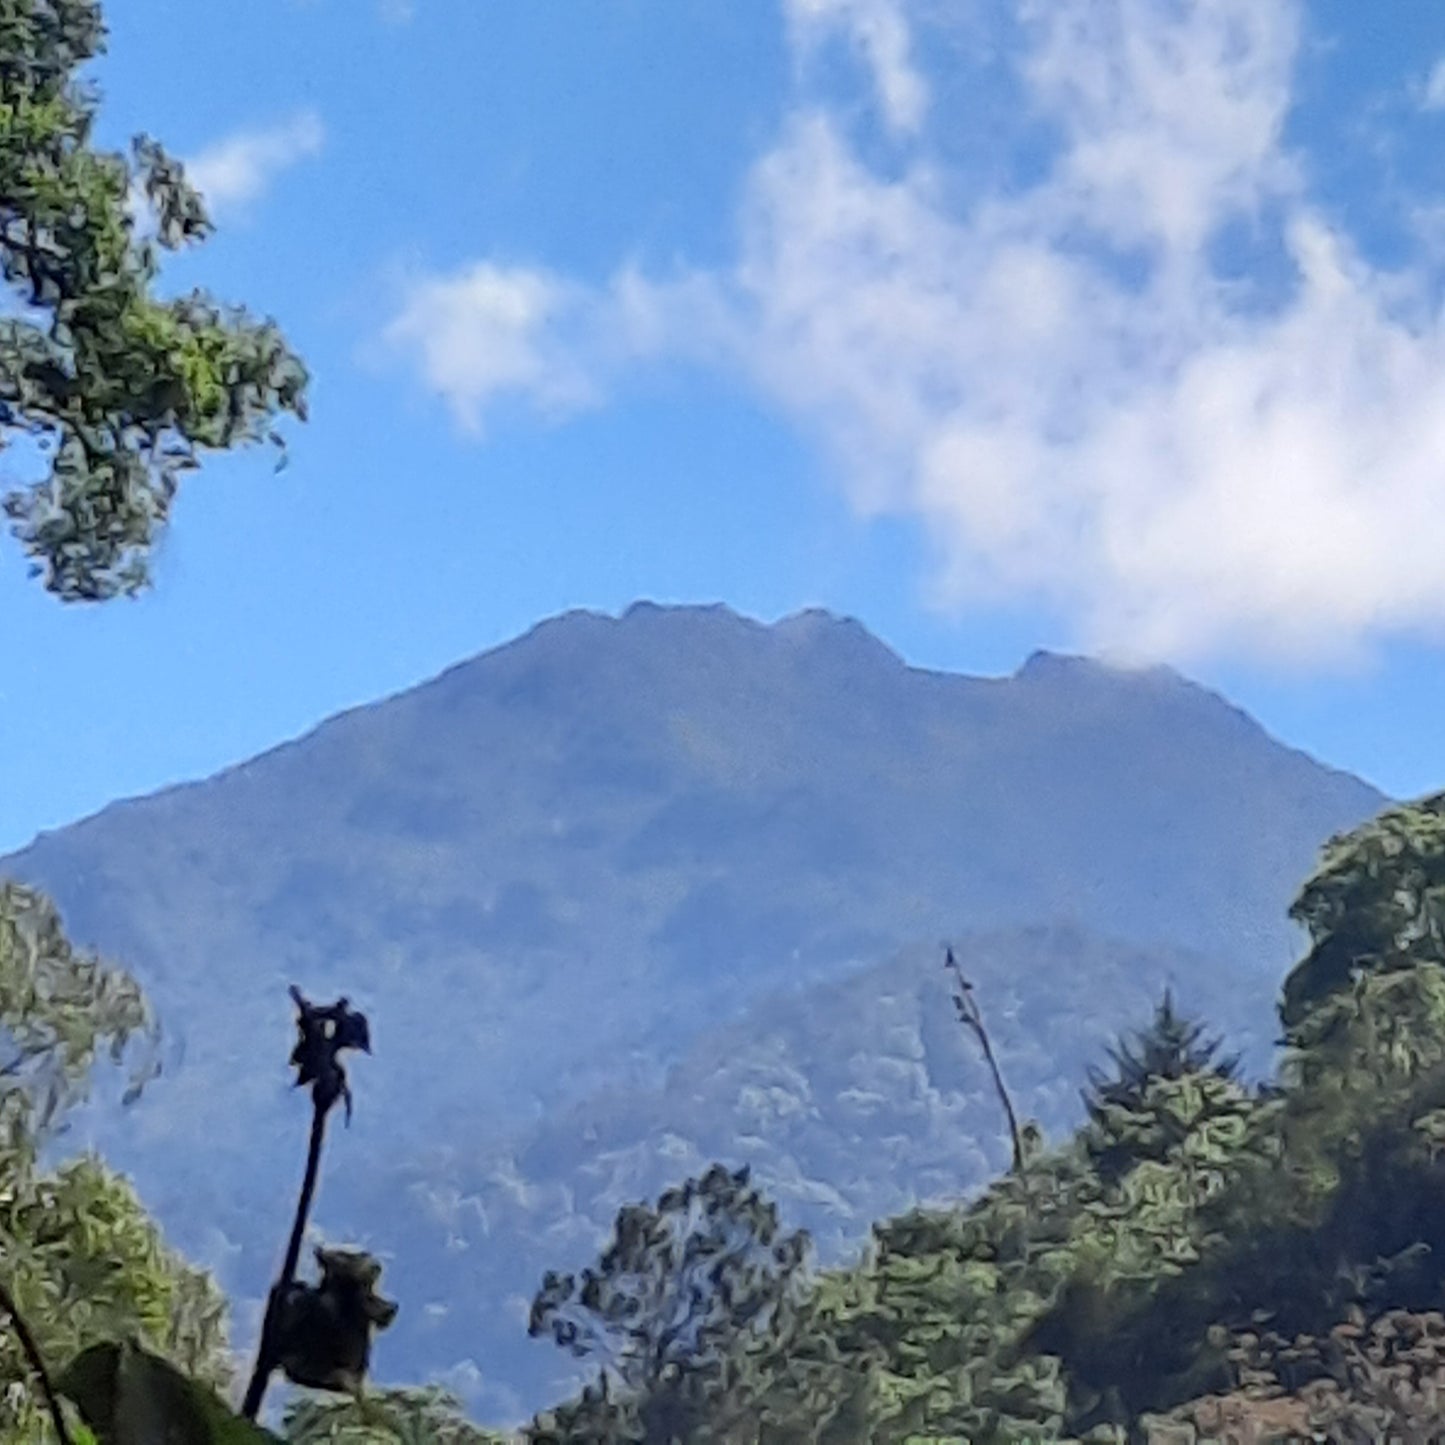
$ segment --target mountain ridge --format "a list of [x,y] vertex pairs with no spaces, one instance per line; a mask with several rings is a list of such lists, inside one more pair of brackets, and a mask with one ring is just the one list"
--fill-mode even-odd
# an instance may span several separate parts
[[1359,781],[1355,775],[1281,739],[1218,691],[1189,678],[1167,663],[1136,667],[1111,663],[1088,655],[1043,648],[1034,649],[1011,674],[968,674],[910,663],[852,615],[817,606],[804,607],[767,623],[738,612],[724,603],[661,604],[642,599],[615,614],[591,608],[574,608],[541,620],[522,633],[443,668],[431,676],[368,701],[343,708],[298,733],[205,776],[178,780],[147,792],[119,798],[66,823],[37,831],[30,841],[0,859],[18,857],[51,836],[79,827],[116,810],[215,784],[308,743],[327,730],[392,703],[475,681],[479,669],[514,661],[547,638],[581,628],[613,630],[661,620],[699,620],[741,629],[792,644],[847,638],[855,657],[871,656],[908,674],[960,683],[976,688],[1087,682],[1130,689],[1163,683],[1220,710],[1220,716],[1239,720],[1274,743],[1339,777]]

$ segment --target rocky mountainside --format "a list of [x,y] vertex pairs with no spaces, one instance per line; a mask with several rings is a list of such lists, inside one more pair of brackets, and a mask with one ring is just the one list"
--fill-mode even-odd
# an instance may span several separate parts
[[1165,669],[1123,672],[1083,659],[1037,653],[1012,678],[983,679],[913,670],[857,623],[810,611],[766,627],[719,608],[641,605],[619,618],[570,612],[407,693],[340,715],[298,740],[209,779],[115,805],[0,861],[0,871],[43,886],[59,901],[73,936],[126,963],[148,988],[168,1027],[167,1073],[125,1114],[103,1099],[76,1128],[130,1172],[177,1242],[212,1265],[238,1299],[237,1341],[246,1342],[285,1231],[304,1146],[306,1107],[286,1090],[291,980],[316,997],[345,993],[372,1017],[376,1056],[356,1064],[357,1120],[332,1141],[316,1222],[382,1252],[403,1314],[377,1347],[377,1374],[396,1379],[444,1373],[496,1420],[541,1403],[568,1365],[523,1333],[524,1304],[544,1268],[585,1263],[616,1206],[718,1156],[747,1160],[834,1256],[858,1241],[877,1212],[975,1187],[1007,1159],[995,1106],[949,1007],[936,945],[961,942],[1022,1105],[1053,1128],[1071,1123],[1083,1070],[1120,1026],[1141,1022],[1165,981],[1265,1068],[1276,990],[1299,945],[1284,911],[1324,839],[1384,807],[1380,793],[1277,742],[1227,702]]

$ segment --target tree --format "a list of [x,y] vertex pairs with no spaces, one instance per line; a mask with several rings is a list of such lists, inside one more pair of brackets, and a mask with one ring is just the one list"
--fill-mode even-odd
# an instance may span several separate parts
[[[199,453],[271,437],[280,412],[305,418],[307,373],[273,324],[218,304],[199,291],[167,301],[153,295],[159,248],[173,249],[205,239],[211,228],[199,195],[187,184],[181,166],[152,138],[137,136],[128,155],[98,151],[90,143],[98,96],[76,78],[81,67],[105,48],[99,0],[0,0],[0,268],[13,301],[0,324],[0,443],[30,437],[45,458],[44,476],[5,495],[4,512],[45,587],[61,599],[94,601],[139,590],[148,583],[150,553],[168,517],[181,475],[198,464]],[[154,217],[154,240],[142,234],[133,211],[139,194]]]
[[1114,1441],[1130,1416],[1130,1394],[1154,1386],[1152,1374],[1193,1358],[1198,1341],[1192,1320],[1183,1334],[1155,1314],[1138,1326],[1160,1284],[1191,1270],[1209,1241],[1206,1207],[1234,1175],[1259,1107],[1197,1025],[1181,1018],[1167,995],[1151,1027],[1112,1048],[1114,1078],[1093,1069],[1092,1117],[1065,1146],[1034,1152],[1024,1173],[1012,1172],[966,1205],[917,1210],[875,1226],[870,1254],[858,1267],[820,1279],[810,1319],[844,1363],[844,1375],[869,1382],[858,1437],[893,1445],[922,1440],[967,1439],[977,1445],[999,1445],[1023,1439]]
[[[1220,1095],[1204,1141],[1216,1156],[1212,1188],[1195,1198],[1191,1257],[1160,1277],[1146,1296],[1135,1290],[1094,1292],[1092,1302],[1071,1285],[1052,1322],[1077,1314],[1072,1340],[1103,1339],[1094,1362],[1064,1346],[1074,1384],[1115,1378],[1134,1408],[1169,1408],[1203,1388],[1229,1387],[1230,1360],[1260,1329],[1287,1342],[1326,1334],[1354,1310],[1363,1318],[1390,1309],[1426,1311],[1439,1299],[1445,1231],[1436,1205],[1445,1177],[1445,973],[1440,930],[1440,888],[1445,879],[1445,795],[1389,811],[1351,834],[1333,838],[1290,912],[1310,930],[1311,950],[1288,977],[1280,1007],[1287,1048],[1278,1082],[1231,1118],[1226,1082],[1199,1075],[1194,1096]],[[1132,1234],[1146,1217],[1165,1222],[1179,1180],[1141,1165],[1127,1178],[1148,1185],[1138,1200],[1122,1199],[1121,1225]],[[1282,1374],[1299,1348],[1288,1342],[1279,1360]],[[1041,1346],[1059,1343],[1045,1331],[1035,1341]]]
[[1068,1395],[1057,1357],[1024,1349],[1027,1333],[1071,1266],[1066,1245],[1080,1190],[1089,1188],[1090,1176],[1077,1149],[1036,1154],[1024,1176],[1010,1172],[967,1206],[913,1210],[874,1226],[871,1250],[859,1265],[820,1282],[816,1320],[831,1336],[848,1372],[869,1385],[862,1407],[865,1426],[853,1437],[891,1445],[915,1441],[967,1440],[976,1445],[1060,1439]]
[[[199,1379],[221,1388],[229,1382],[223,1300],[209,1274],[192,1268],[167,1248],[131,1187],[90,1154],[50,1172],[37,1164],[43,1145],[63,1128],[66,1112],[85,1097],[93,1064],[103,1050],[122,1063],[134,1043],[155,1042],[155,1025],[134,979],[71,947],[52,905],[34,890],[0,882],[0,1181],[0,1259],[6,1286],[26,1319],[44,1358],[59,1364],[100,1338],[134,1335]],[[0,1329],[0,1443],[26,1445],[51,1437],[43,1406],[9,1320]],[[153,1049],[143,1048],[131,1075],[132,1098],[153,1073]]]
[[548,1272],[532,1306],[529,1334],[549,1334],[574,1355],[599,1361],[599,1376],[579,1400],[539,1418],[530,1430],[533,1441],[595,1440],[646,1441],[648,1445],[726,1439],[732,1418],[747,1415],[752,1397],[769,1373],[759,1354],[777,1359],[791,1313],[801,1294],[810,1243],[806,1232],[782,1232],[775,1205],[749,1183],[749,1171],[715,1164],[702,1176],[663,1192],[656,1206],[628,1205],[618,1212],[613,1239],[596,1266],[578,1276]]
[[1239,1087],[1239,1055],[1218,1059],[1222,1039],[1204,1040],[1204,1023],[1189,1020],[1175,1010],[1171,992],[1166,990],[1149,1027],[1134,1033],[1132,1040],[1121,1039],[1107,1051],[1113,1066],[1112,1078],[1092,1065],[1087,1071],[1088,1087],[1080,1092],[1089,1123],[1084,1133],[1085,1144],[1102,1178],[1114,1183],[1133,1165],[1145,1159],[1164,1160],[1199,1123],[1197,1107],[1173,1108],[1170,1102],[1181,1098],[1181,1090],[1169,1087],[1187,1079],[1198,1080],[1203,1108],[1216,1101],[1230,1118],[1238,1113],[1242,1091]]
[[1291,918],[1305,926],[1311,939],[1311,950],[1286,979],[1280,1006],[1281,1021],[1288,1032],[1301,1024],[1309,1011],[1334,993],[1347,988],[1358,974],[1408,968],[1428,960],[1445,966],[1445,792],[1388,810],[1353,832],[1330,839],[1315,873],[1308,879],[1290,910]]

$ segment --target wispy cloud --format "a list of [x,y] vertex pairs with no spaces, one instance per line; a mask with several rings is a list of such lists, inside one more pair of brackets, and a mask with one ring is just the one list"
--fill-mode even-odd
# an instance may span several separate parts
[[[1430,275],[1381,271],[1313,197],[1283,137],[1304,13],[1298,0],[1025,0],[1013,69],[1023,109],[1052,128],[1056,146],[1041,169],[961,199],[927,140],[930,128],[959,122],[895,100],[889,123],[923,127],[912,166],[879,170],[837,109],[803,102],[748,178],[735,265],[678,282],[625,274],[598,291],[547,278],[554,304],[511,313],[491,366],[459,361],[499,328],[489,304],[422,355],[434,386],[470,379],[477,409],[505,382],[522,390],[597,400],[630,363],[684,353],[749,376],[818,440],[858,509],[919,518],[937,553],[931,593],[943,608],[985,601],[1044,601],[1074,620],[1079,644],[1145,659],[1191,660],[1222,651],[1308,665],[1350,659],[1381,634],[1445,630],[1445,325],[1427,297]],[[842,24],[885,12],[905,27],[902,38],[874,48],[875,87],[886,98],[882,57],[911,55],[903,7],[848,0],[790,0],[794,27]],[[1220,272],[1217,241],[1230,229],[1277,256],[1283,279],[1268,289]]]
[[325,137],[323,124],[316,113],[307,109],[272,127],[235,133],[207,147],[185,161],[187,179],[200,191],[212,213],[243,209],[261,197],[279,173],[321,151]]
[[1445,109],[1445,56],[1436,61],[1430,71],[1420,92],[1419,101],[1421,109],[1428,111],[1437,111]]
[[887,126],[896,133],[917,131],[926,113],[929,97],[927,84],[913,62],[911,37],[901,0],[784,0],[786,17],[795,50],[801,57],[835,33],[848,39],[867,65]]
[[602,403],[612,382],[641,361],[654,357],[715,359],[727,338],[737,347],[736,320],[709,276],[683,277],[662,283],[625,267],[602,289],[580,287],[544,269],[479,262],[453,272],[406,282],[401,307],[381,333],[381,350],[411,356],[428,388],[445,401],[459,427],[474,438],[484,434],[486,412],[508,399],[527,402],[555,418]]

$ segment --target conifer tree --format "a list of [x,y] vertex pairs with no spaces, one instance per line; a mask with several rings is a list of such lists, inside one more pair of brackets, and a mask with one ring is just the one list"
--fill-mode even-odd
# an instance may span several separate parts
[[1087,1071],[1088,1085],[1081,1093],[1088,1121],[1083,1138],[1101,1178],[1114,1183],[1133,1165],[1145,1159],[1164,1160],[1199,1123],[1199,1107],[1173,1108],[1183,1092],[1177,1085],[1195,1079],[1203,1090],[1199,1105],[1214,1103],[1233,1113],[1242,1105],[1238,1054],[1220,1058],[1221,1038],[1206,1039],[1204,1022],[1191,1020],[1176,1010],[1171,990],[1166,990],[1150,1025],[1109,1047],[1112,1075],[1092,1065]]

